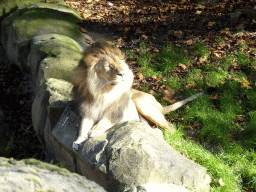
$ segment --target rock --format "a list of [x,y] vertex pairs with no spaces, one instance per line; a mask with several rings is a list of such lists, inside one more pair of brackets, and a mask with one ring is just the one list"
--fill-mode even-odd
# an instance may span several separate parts
[[[74,40],[79,43],[81,47],[85,48],[87,45],[86,41],[89,39],[88,35],[81,33],[77,24],[83,19],[76,11],[69,7],[65,5],[59,4],[52,4],[39,3],[20,8],[16,11],[12,13],[2,21],[1,40],[3,45],[6,50],[8,58],[12,61],[20,66],[24,71],[29,71],[26,66],[27,60],[30,51],[30,44],[32,39],[36,36],[44,35],[49,34],[57,34],[66,36]],[[51,53],[56,56],[59,52]]]
[[[41,1],[43,0],[25,0],[27,1],[21,0],[1,0],[0,3],[0,19],[3,15],[4,16],[14,9],[18,7],[18,6],[22,6],[27,5],[33,3],[43,2]],[[64,0],[47,0],[50,2],[57,2],[64,3]]]
[[[72,150],[72,143],[77,138],[80,119],[76,112],[73,111],[69,104],[57,122],[50,106],[49,110],[47,126],[45,128],[47,135],[46,145],[52,152],[58,161],[65,161],[69,167],[90,179],[95,181],[102,186],[108,191],[135,191],[139,188],[145,188],[146,191],[150,191],[151,185],[164,187],[168,189],[175,188],[191,188],[197,191],[209,191],[210,178],[206,173],[206,169],[189,160],[176,151],[164,141],[160,130],[151,128],[146,122],[136,121],[121,123],[115,126],[105,133],[94,137],[87,140],[82,148],[75,154]],[[52,108],[55,110],[56,106]]]
[[68,36],[56,34],[45,34],[47,35],[42,35],[34,37],[31,42],[31,48],[27,58],[26,64],[27,70],[32,74],[32,79],[36,84],[39,87],[42,81],[42,78],[46,79],[50,78],[61,79],[68,81],[70,81],[72,72],[74,68],[75,68],[82,57],[83,48],[74,40]]
[[7,52],[7,56],[14,62],[24,71],[29,72],[32,77],[32,81],[36,84],[36,96],[33,102],[32,109],[32,116],[33,126],[41,142],[44,144],[43,130],[45,125],[48,105],[52,102],[58,100],[72,100],[71,92],[72,86],[70,82],[73,69],[77,66],[82,56],[83,51],[88,45],[86,40],[91,38],[87,35],[80,32],[77,22],[81,21],[82,19],[78,12],[68,6],[60,4],[52,4],[38,3],[20,8],[4,19],[2,23],[1,40]]
[[135,187],[131,189],[126,190],[123,192],[154,192],[158,191],[163,192],[189,192],[191,191],[187,189],[173,184],[162,184],[152,183],[148,183],[140,186]]
[[78,192],[103,192],[105,191],[102,187],[80,175],[70,172],[66,169],[50,164],[45,163],[34,159],[26,159],[21,161],[17,161],[13,159],[9,159],[0,157],[0,184],[1,188],[0,191],[11,191],[20,192],[27,191],[25,192],[44,191],[54,191],[63,192],[67,191]]

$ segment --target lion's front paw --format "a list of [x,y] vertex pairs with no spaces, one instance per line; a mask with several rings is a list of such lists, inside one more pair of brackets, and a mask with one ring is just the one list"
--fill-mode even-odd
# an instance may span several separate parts
[[73,151],[77,152],[79,148],[79,145],[81,144],[77,143],[75,142],[77,141],[73,142],[72,149]]

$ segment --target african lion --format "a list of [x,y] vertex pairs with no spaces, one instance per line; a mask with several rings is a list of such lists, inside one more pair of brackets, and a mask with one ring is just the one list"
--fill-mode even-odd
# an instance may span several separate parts
[[90,46],[84,53],[83,58],[74,72],[73,80],[74,86],[73,91],[75,99],[79,106],[82,119],[78,139],[74,142],[72,147],[74,151],[78,150],[80,144],[90,137],[103,133],[118,123],[143,118],[149,122],[157,125],[174,133],[175,130],[171,124],[165,119],[164,115],[180,107],[189,101],[203,94],[201,93],[182,101],[169,106],[164,107],[151,95],[131,88],[133,81],[133,74],[126,63],[124,56],[120,50],[116,47],[107,42],[97,42]]

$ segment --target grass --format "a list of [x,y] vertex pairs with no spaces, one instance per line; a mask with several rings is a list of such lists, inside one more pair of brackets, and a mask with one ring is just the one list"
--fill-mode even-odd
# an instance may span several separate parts
[[[216,87],[216,91],[210,96],[205,95],[191,102],[187,105],[167,115],[168,118],[175,121],[177,132],[173,135],[165,133],[165,140],[172,146],[190,159],[207,168],[208,172],[212,179],[211,186],[211,191],[256,191],[256,103],[255,80],[255,67],[256,59],[246,52],[247,46],[246,44],[234,47],[233,51],[225,51],[229,54],[219,58],[212,54],[206,46],[202,44],[187,46],[176,47],[169,45],[165,47],[156,54],[151,54],[147,46],[144,43],[139,49],[138,54],[131,51],[128,52],[130,58],[137,58],[139,62],[140,71],[146,78],[154,75],[162,79],[161,83],[169,87],[184,98],[188,97],[210,86]],[[185,66],[184,70],[180,73],[179,64]],[[169,103],[160,99],[159,101],[164,105]],[[220,45],[225,40],[216,40]],[[185,86],[195,82],[193,87]],[[150,91],[144,85],[143,91]]]

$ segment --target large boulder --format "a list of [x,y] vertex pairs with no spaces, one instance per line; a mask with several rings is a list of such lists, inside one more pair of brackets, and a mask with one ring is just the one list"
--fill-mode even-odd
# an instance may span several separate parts
[[102,187],[80,175],[70,172],[66,169],[50,164],[46,163],[33,159],[26,159],[21,161],[17,161],[13,159],[9,159],[0,157],[0,191],[30,192],[39,191],[55,191],[62,192],[66,191],[79,192],[106,192]]
[[[27,59],[29,54],[31,50],[31,41],[34,37],[42,35],[51,34],[56,34],[63,35],[69,37],[79,43],[84,49],[87,45],[86,42],[88,38],[86,34],[81,33],[77,24],[83,19],[76,11],[69,7],[65,5],[61,4],[52,4],[39,3],[20,8],[11,14],[2,21],[1,41],[5,49],[10,60],[14,62],[20,66],[24,71],[28,71],[27,66]],[[58,52],[52,53],[54,55],[58,54]]]
[[161,131],[157,129],[153,129],[144,121],[134,121],[121,123],[115,126],[103,134],[88,139],[76,155],[72,150],[72,142],[77,138],[79,125],[81,120],[73,103],[70,101],[65,109],[66,103],[55,102],[50,105],[45,131],[46,145],[51,158],[56,158],[58,161],[63,160],[67,163],[71,171],[74,170],[90,179],[95,181],[109,191],[132,191],[142,187],[146,189],[150,186],[168,186],[168,190],[183,187],[193,189],[197,191],[209,191],[209,186],[210,178],[206,173],[206,169],[196,164],[192,161],[187,159],[165,142]]
[[87,41],[90,37],[88,35],[81,33],[77,24],[83,19],[75,10],[63,4],[54,4],[39,3],[20,7],[3,20],[1,26],[1,40],[9,59],[15,63],[24,71],[29,72],[36,87],[36,96],[33,102],[32,113],[33,126],[41,142],[44,144],[43,128],[44,129],[47,112],[47,108],[50,103],[56,100],[62,100],[66,101],[72,99],[71,93],[72,85],[70,82],[73,69],[78,65],[79,61],[82,57],[83,50],[88,46]]
[[[16,8],[20,6],[22,6],[34,3],[42,2],[42,0],[1,0],[0,3],[0,21],[2,16],[3,17]],[[64,0],[47,0],[50,2],[57,2],[64,3]]]

